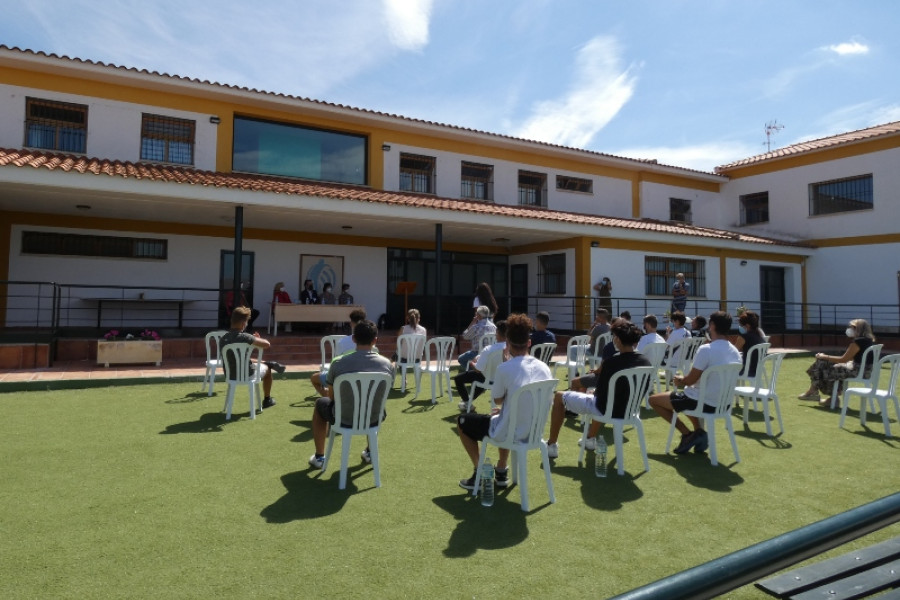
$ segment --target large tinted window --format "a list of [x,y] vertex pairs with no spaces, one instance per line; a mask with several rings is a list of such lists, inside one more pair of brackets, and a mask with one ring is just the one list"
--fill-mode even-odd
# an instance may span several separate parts
[[236,117],[234,124],[234,138],[233,167],[235,171],[294,177],[349,184],[366,184],[366,137],[279,123]]

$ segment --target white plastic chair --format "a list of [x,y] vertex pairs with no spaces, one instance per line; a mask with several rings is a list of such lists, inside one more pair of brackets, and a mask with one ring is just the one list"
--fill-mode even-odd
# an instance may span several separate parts
[[[705,429],[708,435],[711,462],[714,466],[718,464],[715,433],[715,420],[723,420],[729,434],[736,462],[740,462],[733,426],[731,420],[731,410],[733,405],[735,384],[742,367],[742,363],[731,363],[711,367],[703,371],[699,383],[699,398],[697,407],[693,410],[688,410],[681,413],[674,413],[670,425],[666,448],[666,454],[668,454],[675,429],[675,424],[679,414],[699,418],[705,425]],[[715,412],[708,413],[703,411],[705,404],[703,399],[710,395],[707,391],[711,380],[716,381],[718,386],[718,394],[716,398],[709,398],[715,401]]]
[[[749,380],[749,385],[737,385],[734,391],[736,398],[736,403],[740,406],[740,398],[744,396],[745,402],[742,410],[744,426],[747,426],[751,402],[753,406],[753,410],[757,410],[757,400],[761,403],[766,427],[767,435],[772,436],[771,418],[769,412],[769,401],[774,405],[779,426],[779,434],[783,433],[783,424],[778,397],[776,390],[777,378],[785,353],[776,353],[767,355],[758,362],[755,377]],[[759,344],[755,349],[761,346],[769,347],[769,344]],[[739,380],[745,374],[742,372],[737,383],[743,383]]]
[[[900,353],[883,357],[872,371],[879,374],[872,377],[873,386],[848,387],[844,392],[839,426],[843,429],[850,396],[855,395],[859,396],[861,400],[859,416],[861,425],[865,426],[867,413],[866,400],[879,403],[886,438],[891,438],[890,421],[888,413],[889,401],[893,400],[894,409],[900,422],[900,401],[898,401],[897,380],[900,373]],[[886,366],[890,367],[887,389],[878,389],[878,382],[880,378],[880,370]]]
[[666,365],[663,367],[666,384],[666,389],[670,390],[670,383],[675,376],[679,375],[683,376],[690,372],[697,349],[701,346],[705,338],[698,338],[688,337],[678,341],[671,345],[669,349]]
[[418,393],[419,383],[421,375],[421,360],[427,337],[423,334],[402,334],[397,339],[397,349],[398,359],[396,364],[401,376],[401,393],[406,393],[406,384],[407,372],[410,368],[414,371],[416,386],[416,393]]
[[555,353],[557,346],[557,342],[546,342],[548,343],[543,343],[532,346],[530,350],[531,355],[537,358],[549,366],[552,360],[553,354]]
[[590,337],[587,335],[572,336],[568,342],[564,359],[555,362],[553,370],[554,376],[560,367],[566,368],[568,373],[568,381],[570,382],[576,377],[580,375],[585,368],[587,352],[590,344]]
[[[637,433],[644,464],[644,470],[649,472],[649,464],[643,427],[640,417],[640,408],[643,398],[647,396],[651,380],[657,371],[651,366],[624,369],[614,374],[609,381],[606,409],[603,415],[597,418],[589,414],[585,416],[582,437],[583,441],[588,439],[588,433],[590,425],[594,418],[603,423],[612,425],[617,464],[617,473],[624,476],[623,431],[625,426],[630,425],[634,427]],[[615,401],[615,391],[618,380],[627,377],[629,388],[629,395],[623,417],[619,418],[613,418],[612,414]],[[580,447],[578,462],[582,463],[584,455],[584,442]]]
[[[425,360],[420,372],[430,374],[431,386],[431,399],[433,404],[437,404],[436,382],[440,391],[440,397],[444,392],[444,386],[446,382],[447,394],[452,403],[452,387],[450,373],[450,367],[453,361],[456,340],[451,336],[431,338],[425,345]],[[418,396],[421,373],[416,382],[416,396]]]
[[[489,392],[492,387],[495,374],[498,366],[503,362],[503,350],[499,350],[491,353],[488,357],[484,366],[482,373],[484,377],[484,381],[473,381],[470,385],[469,394],[469,399],[467,405],[467,412],[471,412],[476,388],[480,388]],[[491,408],[493,409],[495,405],[491,396]]]
[[207,333],[205,337],[206,360],[205,365],[206,369],[202,386],[200,392],[208,390],[208,396],[212,396],[214,392],[215,379],[218,369],[222,364],[221,338],[227,333],[224,329]]
[[[389,374],[373,372],[360,372],[341,375],[336,378],[333,385],[335,405],[335,424],[330,427],[328,441],[321,471],[325,472],[331,455],[335,436],[339,434],[343,435],[339,484],[341,490],[346,489],[348,460],[351,440],[353,435],[366,435],[373,468],[376,488],[381,486],[378,440],[378,434],[383,417],[386,400],[393,381]],[[342,406],[348,402],[353,404],[353,423],[341,423]],[[351,391],[349,397],[345,397],[344,393],[348,387]],[[372,415],[377,407],[377,415]]]
[[497,339],[495,333],[488,333],[483,335],[482,335],[478,342],[477,350],[479,353],[492,344],[496,343]]
[[[863,352],[860,364],[860,369],[856,377],[846,379],[842,381],[838,381],[833,384],[830,408],[832,410],[836,407],[840,389],[846,389],[850,387],[856,387],[877,388],[878,372],[877,368],[883,344],[873,344]],[[871,372],[869,377],[865,377],[864,373],[866,365],[871,366]]]
[[654,369],[654,375],[652,378],[652,388],[648,390],[646,407],[649,408],[649,397],[651,393],[656,393],[660,391],[662,387],[660,380],[660,370],[667,351],[669,346],[664,342],[655,342],[646,345],[641,352],[651,364]]
[[[508,427],[502,439],[497,439],[487,436],[483,438],[475,478],[476,484],[472,492],[473,496],[478,494],[488,444],[510,450],[510,467],[512,483],[520,482],[521,506],[523,511],[529,512],[529,499],[527,481],[527,450],[540,450],[544,473],[551,503],[555,503],[555,496],[551,476],[551,470],[547,445],[542,436],[553,402],[554,393],[558,383],[557,379],[545,380],[523,385],[504,401],[503,411],[508,411]],[[516,440],[516,430],[519,423],[525,426],[526,435]]]
[[335,357],[339,341],[346,336],[341,335],[327,335],[322,337],[320,341],[321,363],[320,369],[324,369],[329,366]]
[[[225,402],[226,420],[230,420],[236,388],[244,385],[248,390],[251,419],[255,419],[257,405],[260,412],[262,411],[262,395],[260,370],[257,364],[262,360],[263,348],[243,343],[227,344],[222,350],[223,354],[223,361],[228,389]],[[230,363],[235,365],[235,372],[231,372]],[[254,358],[255,351],[255,361],[251,362]]]
[[602,361],[602,352],[606,345],[612,340],[612,336],[611,331],[603,334],[598,335],[590,352],[587,354],[586,359],[590,370],[596,369]]

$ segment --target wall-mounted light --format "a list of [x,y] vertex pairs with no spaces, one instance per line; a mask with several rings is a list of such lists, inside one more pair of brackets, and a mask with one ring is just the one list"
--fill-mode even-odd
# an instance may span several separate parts
[[209,122],[216,125],[220,124],[221,120],[220,117],[216,116],[212,116],[209,118]]
[[748,262],[747,260],[741,260],[740,263],[741,266],[747,266]]
[[75,206],[75,208],[82,211],[86,211],[91,210],[92,206],[85,204],[79,204]]
[[345,230],[352,230],[353,228],[353,227],[348,225],[344,225],[340,227],[342,228],[340,229]]
[[591,243],[591,247],[593,248],[597,248],[600,246],[599,242],[595,241],[592,241]]
[[389,151],[391,150],[391,146],[389,144],[385,143],[386,144],[382,144],[382,150],[385,151]]

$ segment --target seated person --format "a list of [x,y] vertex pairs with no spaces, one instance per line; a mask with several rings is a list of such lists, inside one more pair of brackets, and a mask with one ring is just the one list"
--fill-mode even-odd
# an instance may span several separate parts
[[[247,327],[249,329],[253,329],[253,325],[256,319],[259,315],[260,311],[252,307],[248,301],[245,293],[250,287],[249,282],[242,282],[240,286],[240,301],[238,306],[248,307],[250,311],[250,315]],[[233,290],[229,290],[225,295],[224,303],[226,315],[231,318],[235,307]]]
[[626,310],[620,313],[619,318],[623,319],[630,322],[632,317],[630,311]]
[[[517,436],[526,432],[519,431],[530,421],[530,415],[519,413],[519,423],[510,423],[507,411],[505,411],[504,401],[512,396],[521,386],[534,382],[553,379],[549,367],[538,359],[529,354],[529,333],[532,327],[532,321],[524,314],[512,314],[507,320],[507,343],[510,359],[498,367],[491,393],[495,403],[499,406],[489,414],[466,413],[457,417],[457,426],[460,440],[474,467],[476,472],[479,458],[479,443],[485,436],[496,437],[505,436],[510,426],[515,427]],[[499,457],[495,471],[495,486],[503,489],[509,485],[507,463],[510,451],[499,448]],[[474,471],[472,477],[458,481],[461,487],[468,490],[474,489],[477,484]]]
[[666,342],[671,346],[682,339],[691,337],[690,332],[685,328],[686,318],[683,312],[675,312],[670,315],[671,326],[667,327]]
[[[420,312],[414,308],[407,311],[406,323],[398,332],[398,337],[402,335],[416,334],[421,335],[427,335],[427,329],[420,325]],[[396,352],[392,355],[391,360],[395,364],[399,357],[399,346]],[[422,350],[416,360],[416,362],[421,361],[424,355],[424,344]]]
[[458,361],[461,366],[467,367],[470,361],[474,359],[478,353],[478,344],[481,338],[486,334],[496,334],[496,327],[490,317],[490,307],[485,305],[480,305],[475,310],[475,314],[472,321],[462,334],[463,339],[470,341],[472,348],[468,351],[463,353],[458,357]]
[[865,377],[869,377],[874,366],[870,364],[862,365],[862,358],[865,351],[876,342],[870,323],[863,319],[852,319],[845,331],[847,337],[852,340],[841,356],[828,355],[820,352],[815,355],[816,360],[806,371],[810,379],[810,385],[807,391],[798,397],[802,400],[808,400],[819,401],[821,407],[830,407],[830,397],[820,401],[820,392],[830,396],[835,385],[840,386],[843,380],[859,376],[860,372]]
[[[327,395],[325,384],[330,365],[325,365],[321,372],[318,372],[311,375],[310,379],[318,395],[322,397]],[[356,346],[352,334],[343,337],[337,342],[332,362],[345,354],[354,350]],[[364,309],[355,309],[349,314],[352,332],[358,323],[366,319],[367,315]]]
[[[251,318],[251,309],[240,305],[232,311],[230,322],[231,327],[222,337],[219,344],[223,349],[230,344],[244,343],[265,349],[270,347],[270,342],[260,337],[256,331],[252,334],[244,332]],[[281,373],[285,372],[285,367],[279,363],[272,361],[266,361],[261,364],[255,364],[251,367],[260,373],[262,381],[264,397],[262,404],[263,409],[275,406],[276,402],[271,396],[272,382],[271,370],[275,370]],[[237,367],[234,362],[229,362],[229,370],[234,373]],[[234,360],[233,355],[227,355],[230,361]]]
[[748,378],[753,378],[756,374],[758,358],[755,353],[751,361],[750,355],[750,351],[755,345],[766,343],[764,336],[759,328],[759,315],[753,311],[747,310],[742,313],[738,318],[739,326],[739,335],[735,340],[734,345],[743,354],[743,365],[742,374]]
[[643,348],[652,343],[665,343],[667,340],[657,333],[658,321],[655,315],[649,314],[643,318],[643,328],[645,333],[641,338],[637,345],[636,350],[638,352],[642,352]]
[[[587,414],[596,417],[603,415],[607,408],[609,383],[613,375],[621,370],[641,366],[651,366],[648,360],[642,354],[635,352],[634,347],[641,338],[640,330],[633,323],[620,319],[612,326],[613,343],[618,351],[616,355],[604,361],[596,372],[597,376],[596,391],[592,394],[575,391],[557,392],[555,396],[551,416],[550,433],[547,441],[549,457],[555,458],[559,456],[558,437],[567,411],[581,415]],[[630,391],[627,381],[620,379],[615,390],[612,418],[622,418],[630,396]],[[593,449],[596,437],[603,424],[596,419],[592,422],[588,435],[588,440],[580,440],[579,444],[584,444],[586,449]]]
[[[584,392],[597,385],[597,375],[600,371],[600,367],[597,368],[579,377],[573,378],[569,385],[571,390]],[[603,362],[611,358],[619,352],[612,340],[603,347],[601,354],[601,367]],[[620,324],[629,322],[621,317],[617,317],[611,324],[612,328]]]
[[607,309],[603,308],[597,308],[595,315],[595,319],[588,331],[588,335],[590,336],[590,343],[592,349],[597,337],[610,331],[609,319],[610,315]]
[[333,305],[337,304],[337,298],[332,291],[332,283],[324,283],[323,290],[321,300],[321,304],[326,305]]
[[549,313],[545,311],[537,312],[534,322],[534,329],[531,333],[531,345],[533,346],[544,343],[556,342],[555,334],[548,330],[547,328],[549,324],[550,317]]
[[314,287],[312,279],[306,279],[304,282],[304,287],[300,294],[299,304],[319,304],[320,302],[318,295]]
[[[708,398],[700,398],[697,385],[704,370],[717,365],[741,362],[740,352],[728,341],[728,334],[732,325],[732,316],[726,312],[718,311],[709,316],[709,329],[710,343],[702,345],[697,351],[691,371],[685,376],[675,376],[674,381],[675,387],[682,387],[683,391],[664,392],[650,396],[649,401],[651,408],[667,422],[671,422],[672,418],[675,413],[696,409],[699,404],[704,403],[703,412],[714,412],[719,398],[718,381],[711,381],[707,386]],[[700,420],[695,417],[689,417],[694,429],[689,429],[680,419],[676,419],[676,427],[682,435],[681,442],[674,451],[679,454],[686,453],[694,446],[696,452],[702,452],[708,448],[708,435],[702,428]]]
[[[379,354],[375,348],[378,327],[373,322],[364,319],[355,325],[353,336],[357,349],[333,361],[326,378],[327,396],[317,400],[313,414],[312,425],[315,452],[308,462],[312,467],[321,469],[324,462],[325,442],[330,426],[336,422],[335,405],[333,385],[336,378],[348,373],[375,372],[389,374],[393,379],[394,371],[389,360]],[[354,407],[352,402],[345,402],[341,408],[340,423],[345,424],[352,424]],[[371,462],[368,446],[362,453],[362,459],[366,462]],[[384,406],[373,408],[373,419],[380,411],[384,411]]]
[[354,300],[353,296],[349,292],[350,285],[349,283],[342,284],[342,289],[341,293],[338,298],[338,304],[343,305],[350,305],[354,304]]
[[[286,289],[284,282],[279,281],[274,286],[272,303],[273,313],[274,315],[274,304],[292,304],[292,300]],[[285,324],[285,332],[292,332],[292,324],[289,322]]]
[[690,333],[692,337],[705,337],[707,333],[707,320],[702,316],[697,316],[692,319],[691,324]]
[[[504,319],[496,323],[496,333],[497,341],[483,350],[470,364],[468,370],[462,371],[453,378],[461,400],[458,405],[460,410],[468,410],[468,385],[476,381],[482,383],[486,381],[483,372],[490,357],[497,352],[506,353],[506,337],[507,323]],[[473,401],[485,390],[481,387],[477,387],[474,392]]]

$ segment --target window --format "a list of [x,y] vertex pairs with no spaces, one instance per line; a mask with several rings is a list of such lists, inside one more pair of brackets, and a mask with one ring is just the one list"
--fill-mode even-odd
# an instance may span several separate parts
[[593,187],[593,180],[560,175],[556,175],[556,186],[557,190],[569,191],[587,193],[592,193]]
[[367,140],[365,136],[246,118],[237,116],[234,121],[233,167],[234,171],[294,177],[340,183],[365,185],[367,181]]
[[545,174],[519,170],[518,185],[519,205],[546,207],[547,203],[547,175]]
[[670,220],[689,224],[692,222],[691,205],[691,200],[674,198],[670,198]]
[[78,104],[30,98],[26,98],[25,146],[29,147],[69,152],[86,153],[86,136],[87,106]]
[[400,158],[400,191],[435,194],[434,178],[435,174],[435,158],[433,157],[401,153]]
[[493,200],[493,184],[492,180],[493,172],[493,166],[467,162],[462,162],[461,167],[461,198],[489,201]]
[[741,225],[747,225],[759,223],[764,223],[769,221],[768,208],[768,192],[761,192],[740,196]]
[[690,286],[690,297],[706,298],[705,281],[705,261],[680,258],[672,258],[648,256],[645,259],[645,291],[646,295],[670,296],[672,288],[676,280],[676,274],[683,273],[686,281]]
[[163,239],[86,235],[65,233],[24,231],[22,235],[22,254],[39,254],[123,258],[167,260],[167,240]]
[[141,160],[188,165],[192,165],[195,136],[195,121],[149,114],[143,114],[141,133]]
[[566,254],[553,254],[551,255],[543,255],[538,257],[538,288],[541,294],[554,294],[561,295],[566,293]]
[[810,215],[819,215],[868,209],[872,209],[874,201],[873,192],[873,176],[869,174],[862,176],[811,184],[809,188],[810,200]]

